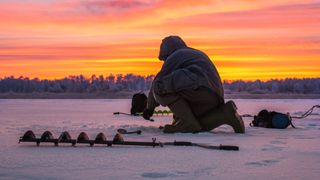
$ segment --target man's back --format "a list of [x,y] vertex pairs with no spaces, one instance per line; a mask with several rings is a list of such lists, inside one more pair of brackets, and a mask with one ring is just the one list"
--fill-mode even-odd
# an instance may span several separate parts
[[[197,76],[197,79],[200,86],[206,87],[213,91],[223,98],[224,96],[223,88],[221,80],[216,68],[212,62],[206,54],[199,50],[194,49],[186,47],[187,48],[182,48],[177,50],[170,55],[165,61],[160,72],[158,73],[157,78],[162,78],[165,76],[169,75],[175,71],[178,70],[184,69],[188,71],[187,75],[190,74],[190,76]],[[181,78],[176,78],[179,79]]]

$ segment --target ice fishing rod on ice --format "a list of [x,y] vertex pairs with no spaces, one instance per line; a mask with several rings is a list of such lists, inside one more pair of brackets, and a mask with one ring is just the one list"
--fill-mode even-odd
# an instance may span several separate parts
[[[112,114],[117,115],[121,115],[119,114],[130,116],[142,116],[142,114],[132,114],[120,112],[115,112]],[[154,122],[154,119],[150,119],[152,118],[148,119],[145,120],[149,121]]]
[[139,135],[143,132],[140,130],[132,131],[128,131],[125,129],[120,128],[120,129],[117,130],[118,133],[123,134],[137,134]]
[[[154,111],[154,115],[159,116],[163,115],[162,116],[173,114],[172,113],[172,111],[168,110],[156,110],[158,111]],[[141,116],[144,114],[141,112],[136,112],[133,114],[121,112],[113,112],[114,115],[120,115],[135,116]],[[154,119],[149,119],[149,121],[154,122]]]
[[221,145],[217,146],[205,144],[195,143],[186,141],[182,141],[164,142],[156,141],[156,138],[152,138],[152,142],[138,141],[125,141],[122,135],[118,133],[114,136],[113,140],[107,140],[104,133],[100,133],[96,136],[95,140],[90,140],[88,136],[85,132],[81,132],[77,138],[78,139],[72,139],[70,135],[67,131],[61,133],[60,138],[55,139],[50,131],[46,131],[42,134],[40,138],[36,138],[35,134],[30,130],[20,137],[19,142],[35,142],[38,146],[42,143],[54,143],[55,147],[59,145],[59,143],[63,143],[72,144],[72,146],[76,146],[76,144],[88,144],[93,147],[96,143],[97,144],[110,146],[115,145],[142,146],[161,147],[168,145],[169,146],[193,146],[198,147],[215,150],[231,150],[238,151],[240,147],[229,145]]
[[[132,98],[131,105],[130,113],[120,112],[115,112],[112,114],[116,115],[120,115],[137,116],[142,116],[145,109],[146,109],[147,105],[147,96],[143,93],[142,92],[134,94]],[[164,115],[169,115],[173,113],[169,110],[158,110],[153,112],[153,115],[159,115],[157,116]],[[152,122],[155,120],[151,119],[145,119]]]
[[[156,110],[155,112],[154,110],[154,115],[158,116],[162,115],[163,116],[172,114],[172,111],[168,110]],[[121,112],[115,112],[112,114],[116,115],[123,114],[123,115],[134,116],[142,116],[143,113],[141,112],[137,112],[133,114]]]

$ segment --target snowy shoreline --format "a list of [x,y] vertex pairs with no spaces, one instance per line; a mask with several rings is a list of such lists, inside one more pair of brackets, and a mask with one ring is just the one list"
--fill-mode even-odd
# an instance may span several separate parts
[[[121,92],[110,92],[88,93],[34,93],[0,93],[0,99],[130,99],[135,92],[127,91],[123,91]],[[225,94],[225,99],[320,99],[320,94],[311,94],[291,93],[278,93],[270,94],[272,93],[261,94],[257,94],[242,92],[238,93],[231,93]]]

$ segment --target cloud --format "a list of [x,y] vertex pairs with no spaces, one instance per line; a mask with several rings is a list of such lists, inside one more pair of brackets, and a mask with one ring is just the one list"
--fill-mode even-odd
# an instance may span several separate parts
[[308,9],[310,10],[315,9],[319,9],[320,7],[320,2],[315,2],[311,3],[302,3],[290,4],[279,6],[276,8],[276,7],[273,9],[279,9],[277,10],[286,9]]
[[[262,35],[258,32],[263,32],[267,35],[274,35],[276,31],[280,33],[284,30],[286,35],[295,34],[300,34],[304,32],[310,32],[311,34],[315,33],[315,28],[320,28],[319,20],[320,22],[320,16],[316,15],[320,13],[320,3],[315,3],[311,4],[283,5],[251,10],[247,10],[231,12],[218,12],[200,13],[195,15],[187,16],[176,19],[172,19],[150,27],[154,29],[164,27],[168,27],[169,30],[181,29],[181,31],[186,29],[190,32],[200,31],[207,36],[206,32],[211,34],[215,32],[224,34],[232,32],[236,35],[242,33],[250,33],[248,35],[252,37],[256,34],[250,32],[253,31],[258,35]],[[300,32],[296,30],[300,28]],[[302,29],[306,31],[301,31]],[[292,30],[294,31],[287,31]]]
[[[1,75],[12,74],[11,64],[13,69],[15,64],[20,65],[24,62],[33,64],[34,68],[29,69],[31,73],[47,71],[46,67],[57,73],[61,71],[59,62],[91,60],[78,69],[76,62],[63,70],[67,73],[73,69],[79,72],[98,73],[97,67],[85,69],[86,65],[93,63],[92,60],[106,60],[106,64],[100,66],[107,72],[116,72],[121,68],[128,72],[137,71],[150,72],[154,69],[153,65],[147,66],[142,70],[131,64],[131,58],[146,59],[157,62],[156,58],[161,40],[164,36],[171,34],[177,34],[184,38],[189,46],[205,51],[216,62],[221,66],[221,71],[226,72],[228,67],[232,67],[233,63],[241,68],[247,66],[258,67],[267,66],[269,62],[261,62],[263,58],[280,61],[281,67],[286,67],[286,64],[293,64],[298,68],[305,65],[302,61],[308,58],[308,63],[315,67],[319,67],[319,54],[320,2],[313,0],[283,0],[267,1],[245,0],[227,0],[223,1],[213,0],[107,0],[42,0],[0,0],[0,63]],[[130,59],[130,63],[124,62],[118,62],[118,58]],[[260,61],[256,65],[247,59],[254,61]],[[38,63],[43,64],[44,69],[38,67]],[[24,72],[23,67],[15,72]],[[109,60],[116,60],[113,65]],[[260,77],[259,72],[255,76]],[[272,66],[280,64],[273,63]]]
[[95,1],[83,2],[84,5],[88,7],[92,7],[107,8],[118,8],[122,9],[137,8],[144,7],[154,4],[152,3],[156,1],[150,1],[132,0],[113,0],[109,1]]
[[99,15],[102,14],[110,14],[110,13],[114,14],[123,13],[129,11],[136,11],[140,9],[143,9],[148,8],[154,5],[157,1],[134,0],[114,0],[106,1],[96,0],[94,1],[84,1],[80,4],[80,8],[82,7],[87,11],[90,13]]

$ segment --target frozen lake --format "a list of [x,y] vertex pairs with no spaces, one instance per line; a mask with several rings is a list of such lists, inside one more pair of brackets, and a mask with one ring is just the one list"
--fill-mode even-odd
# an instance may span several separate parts
[[[223,126],[210,132],[195,134],[163,134],[157,127],[171,122],[171,116],[154,116],[155,122],[148,122],[139,117],[117,116],[112,113],[116,111],[129,112],[131,100],[8,100],[0,99],[0,179],[155,179],[284,179],[320,179],[320,109],[315,109],[314,113],[306,119],[294,120],[297,129],[289,128],[282,130],[249,127],[252,118],[245,118],[246,134],[236,134],[232,132],[231,127]],[[208,143],[212,145],[227,144],[240,146],[240,151],[225,151],[211,150],[194,147],[180,147],[166,146],[162,148],[142,147],[127,147],[121,146],[109,147],[101,146],[92,148],[85,145],[55,147],[51,144],[44,144],[37,147],[32,143],[24,143],[18,144],[18,139],[26,130],[33,130],[39,137],[44,131],[50,130],[57,138],[62,131],[68,131],[74,139],[83,131],[87,132],[90,138],[94,138],[99,132],[104,132],[111,141],[118,128],[125,128],[129,130],[142,130],[142,135],[125,135],[124,140],[130,140],[151,141],[152,138],[157,138],[157,141],[190,141],[198,143]],[[283,112],[289,112],[294,115],[300,115],[314,105],[320,103],[319,99],[311,100],[279,100],[265,100],[243,99],[235,101],[241,114],[256,114],[262,109],[273,110]]]

